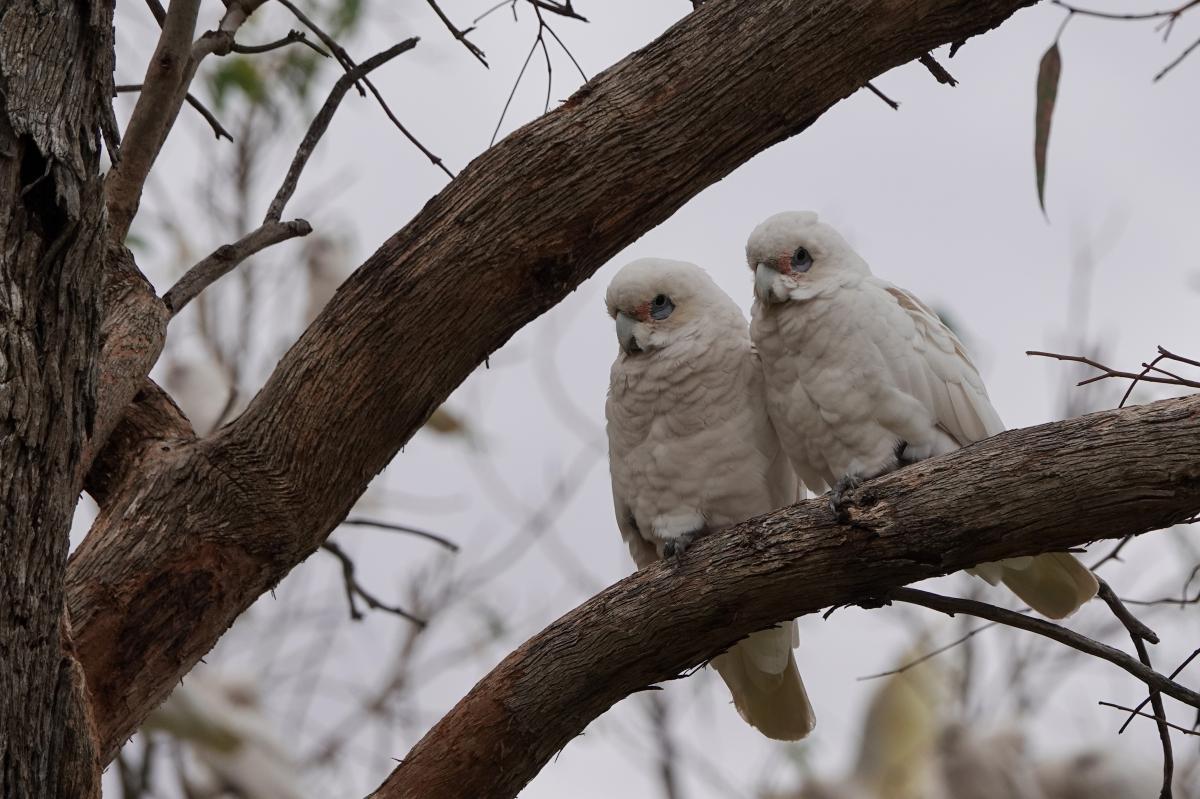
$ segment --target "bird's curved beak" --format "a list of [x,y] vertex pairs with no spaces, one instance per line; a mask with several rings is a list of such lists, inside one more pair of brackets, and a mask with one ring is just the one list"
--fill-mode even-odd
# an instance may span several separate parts
[[617,336],[621,349],[627,354],[634,354],[642,351],[636,340],[634,329],[637,321],[623,312],[618,312],[615,319]]
[[775,295],[774,287],[780,273],[765,263],[760,262],[756,265],[754,288],[755,294],[760,301],[767,304],[772,304],[783,301]]

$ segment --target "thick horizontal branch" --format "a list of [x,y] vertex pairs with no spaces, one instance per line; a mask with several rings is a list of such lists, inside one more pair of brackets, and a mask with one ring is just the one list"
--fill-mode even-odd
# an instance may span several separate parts
[[[925,0],[921,14],[897,14],[893,0],[762,1],[754,3],[709,3],[607,71],[595,77],[558,108],[515,132],[477,158],[346,282],[282,362],[243,415],[207,438],[143,457],[140,478],[113,492],[69,566],[69,602],[78,649],[88,675],[103,749],[111,754],[244,609],[318,548],[369,483],[455,387],[520,328],[559,301],[615,254],[757,153],[805,129],[827,109],[885,71],[943,45],[987,31],[1033,0]],[[543,5],[566,12],[569,3]]]
[[[899,586],[987,561],[1072,548],[1100,538],[1117,538],[1167,526],[1200,509],[1200,396],[1196,396],[1012,431],[868,483],[852,495],[849,525],[837,525],[825,498],[810,500],[739,525],[692,545],[680,565],[661,561],[612,586],[553,623],[505,659],[417,744],[375,795],[376,799],[462,797],[511,797],[592,720],[627,695],[698,665],[753,631],[830,606],[884,599]],[[1197,697],[1113,649],[1107,657],[1169,695]],[[1021,616],[1046,634],[1068,643],[1059,626]],[[979,602],[976,615],[1005,623],[1012,620]]]

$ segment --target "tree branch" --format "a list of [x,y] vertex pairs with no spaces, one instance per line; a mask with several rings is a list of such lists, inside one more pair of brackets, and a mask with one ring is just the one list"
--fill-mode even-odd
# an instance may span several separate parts
[[[860,2],[764,0],[757,3],[711,3],[599,76],[546,116],[515,131],[472,163],[347,281],[288,354],[243,415],[205,439],[149,452],[138,462],[139,478],[113,491],[69,568],[69,603],[80,656],[86,670],[106,759],[252,601],[318,548],[368,484],[451,391],[522,326],[552,306],[628,244],[663,221],[692,197],[768,147],[797,133],[868,80],[933,48],[987,31],[1032,0],[928,0],[924,16],[897,15],[890,0]],[[1172,472],[1170,455],[1199,437],[1193,435],[1167,445],[1151,434],[1139,446],[1162,446],[1168,461],[1149,474],[1144,460],[1123,464],[1133,472],[1086,496],[1110,504],[1114,486],[1141,487],[1130,507],[1143,513],[1126,528],[1155,526],[1172,509],[1180,472]],[[990,560],[999,555],[995,529],[967,552]],[[1080,494],[1049,477],[1062,499]],[[925,574],[927,568],[899,569],[895,578]],[[446,307],[469,307],[472,314],[445,314]],[[1095,530],[1106,534],[1114,527],[1097,519]]]
[[187,91],[187,78],[191,47],[201,0],[172,0],[163,20],[161,33],[155,52],[148,65],[141,91],[124,135],[119,160],[110,171],[105,182],[106,202],[109,214],[110,241],[116,244],[123,243],[139,203],[143,185]]
[[1143,666],[1136,659],[1051,623],[982,603],[938,597],[898,586],[987,561],[1068,549],[1099,537],[1115,538],[1169,525],[1200,504],[1200,395],[1008,432],[866,484],[854,494],[847,525],[837,525],[825,498],[814,499],[735,526],[694,544],[681,563],[658,562],[603,591],[547,627],[506,658],[417,744],[374,796],[378,799],[455,797],[510,798],[555,754],[591,721],[623,697],[699,664],[753,631],[830,606],[903,599],[950,612],[963,612],[1033,631],[1109,660],[1163,693],[1200,706],[1200,695]]
[[231,271],[247,258],[275,244],[311,233],[312,227],[306,220],[298,219],[286,222],[268,221],[233,244],[223,245],[188,270],[163,296],[163,302],[172,318],[202,291],[218,279]]
[[349,89],[373,70],[416,46],[418,39],[413,36],[369,58],[361,64],[346,71],[336,82],[325,102],[311,123],[283,182],[267,212],[264,223],[279,222],[284,207],[294,192],[300,175],[317,144],[325,132],[341,100]]
[[942,596],[913,588],[898,588],[886,594],[887,599],[921,606],[953,616],[962,613],[1030,632],[1049,638],[1086,654],[1112,663],[1144,683],[1157,693],[1163,693],[1200,710],[1200,694],[1177,683],[1121,651],[1087,637],[1054,623],[974,600]]
[[[187,103],[197,111],[209,124],[218,140],[223,137],[233,142],[232,136],[209,109],[191,93],[186,93],[185,98]],[[117,93],[141,91],[144,84],[121,84],[114,87]]]

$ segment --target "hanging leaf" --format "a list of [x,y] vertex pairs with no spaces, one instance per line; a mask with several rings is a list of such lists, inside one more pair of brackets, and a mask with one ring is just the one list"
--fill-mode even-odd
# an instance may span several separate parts
[[1036,87],[1035,154],[1036,180],[1039,204],[1045,215],[1044,189],[1045,183],[1047,150],[1053,112],[1055,104],[1061,71],[1061,54],[1056,40],[1046,52],[1040,61]]

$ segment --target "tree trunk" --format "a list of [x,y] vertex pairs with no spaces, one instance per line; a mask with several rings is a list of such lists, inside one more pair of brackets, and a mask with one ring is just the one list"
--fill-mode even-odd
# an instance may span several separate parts
[[81,668],[74,656],[64,603],[65,570],[71,520],[81,486],[80,468],[95,413],[105,231],[100,163],[100,134],[111,117],[113,51],[111,2],[82,3],[77,0],[8,0],[0,11],[0,281],[0,551],[0,794],[7,799],[99,796],[99,764]]

